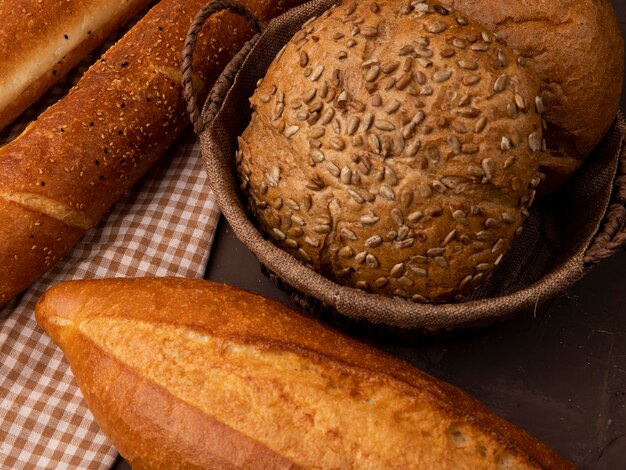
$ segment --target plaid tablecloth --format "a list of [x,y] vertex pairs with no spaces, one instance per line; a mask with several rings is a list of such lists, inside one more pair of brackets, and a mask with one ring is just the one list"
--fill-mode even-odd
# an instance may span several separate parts
[[[118,454],[101,432],[83,401],[62,353],[35,322],[33,311],[37,299],[47,288],[60,281],[70,279],[152,275],[163,276],[202,277],[219,215],[214,199],[208,190],[198,144],[193,133],[189,130],[150,173],[123,198],[95,229],[90,230],[69,256],[19,297],[0,310],[0,469],[109,469]],[[15,137],[39,112],[62,96],[82,74],[86,67],[80,67],[53,89],[18,121],[0,134],[0,143],[4,143]]]

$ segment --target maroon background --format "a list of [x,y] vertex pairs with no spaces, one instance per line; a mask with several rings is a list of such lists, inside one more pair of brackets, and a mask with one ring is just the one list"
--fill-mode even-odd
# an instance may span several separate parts
[[[598,470],[626,470],[626,255],[623,251],[593,269],[584,279],[549,303],[514,319],[481,329],[431,337],[419,337],[410,343],[388,334],[368,341],[375,346],[408,361],[417,367],[465,390],[481,400],[497,414],[521,427],[553,447],[580,468]],[[257,260],[233,235],[229,226],[222,217],[205,278],[227,283],[288,302],[287,298],[262,275]],[[622,30],[626,34],[626,0],[611,0],[618,13]],[[129,469],[128,465],[120,458],[115,466],[116,470]],[[622,109],[626,110],[626,86],[621,101]]]

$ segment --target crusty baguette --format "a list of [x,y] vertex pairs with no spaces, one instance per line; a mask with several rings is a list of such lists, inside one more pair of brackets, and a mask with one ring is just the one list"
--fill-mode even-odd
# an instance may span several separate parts
[[0,130],[35,101],[44,92],[118,28],[154,1],[152,0],[0,0],[0,20],[2,24],[0,31]]
[[118,279],[61,283],[48,291],[37,304],[36,319],[65,352],[86,401],[100,426],[134,469],[207,468],[349,468],[490,469],[570,469],[574,467],[543,444],[494,415],[472,397],[405,364],[335,332],[277,302],[235,288],[206,281],[175,279]]
[[[16,139],[0,150],[0,307],[24,289],[67,253],[86,231],[94,226],[115,201],[143,175],[188,124],[181,88],[179,70],[184,39],[193,17],[207,0],[162,0],[92,67],[69,94],[45,112]],[[198,83],[208,89],[228,61],[251,35],[252,31],[240,17],[223,11],[207,22],[198,40],[195,64]],[[261,19],[267,19],[299,1],[248,0],[243,2]]]

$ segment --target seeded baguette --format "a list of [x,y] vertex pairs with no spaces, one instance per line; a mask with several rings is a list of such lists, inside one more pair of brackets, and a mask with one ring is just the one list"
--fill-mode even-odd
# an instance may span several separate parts
[[445,4],[474,18],[496,34],[525,58],[541,79],[541,92],[545,106],[544,119],[548,122],[545,135],[550,156],[543,165],[547,183],[552,190],[574,172],[605,135],[614,120],[619,107],[624,71],[624,43],[616,15],[610,0],[507,0],[495,2],[491,0],[441,0]]
[[[95,226],[106,211],[145,173],[189,123],[181,90],[179,69],[184,38],[194,15],[205,4],[205,0],[163,0],[157,5],[92,67],[66,97],[47,110],[16,139],[0,150],[0,299],[0,307],[33,282],[67,253],[86,231]],[[197,87],[209,88],[227,62],[251,35],[251,30],[242,19],[229,13],[220,13],[207,22],[199,39],[195,63]],[[290,6],[290,1],[252,0],[244,3],[261,19],[270,18]]]
[[498,38],[462,14],[451,12],[436,3],[387,0],[371,3],[347,2],[305,25],[271,66],[251,100],[254,111],[251,122],[239,140],[238,174],[251,211],[263,232],[282,248],[333,281],[372,293],[409,299],[423,304],[462,300],[491,275],[519,231],[541,179],[539,168],[543,147],[541,114],[542,104],[536,75]]
[[277,302],[224,285],[198,280],[168,279],[115,279],[61,283],[48,291],[37,304],[36,319],[64,351],[86,401],[101,428],[134,469],[205,468],[337,468],[502,469],[574,469],[572,465],[526,433],[490,413],[482,404],[459,390],[375,350],[339,334]]
[[153,0],[39,0],[0,0],[0,20],[2,24],[0,31],[0,130],[20,114],[91,51],[100,44],[114,31],[149,5]]

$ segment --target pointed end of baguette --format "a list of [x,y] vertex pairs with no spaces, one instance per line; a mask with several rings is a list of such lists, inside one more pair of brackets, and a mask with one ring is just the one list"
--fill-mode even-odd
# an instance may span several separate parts
[[35,310],[35,316],[38,323],[52,338],[62,349],[64,346],[64,339],[69,331],[73,329],[79,322],[79,318],[83,310],[82,307],[84,303],[81,296],[76,294],[80,292],[79,282],[67,282],[56,285],[42,295],[37,304]]

